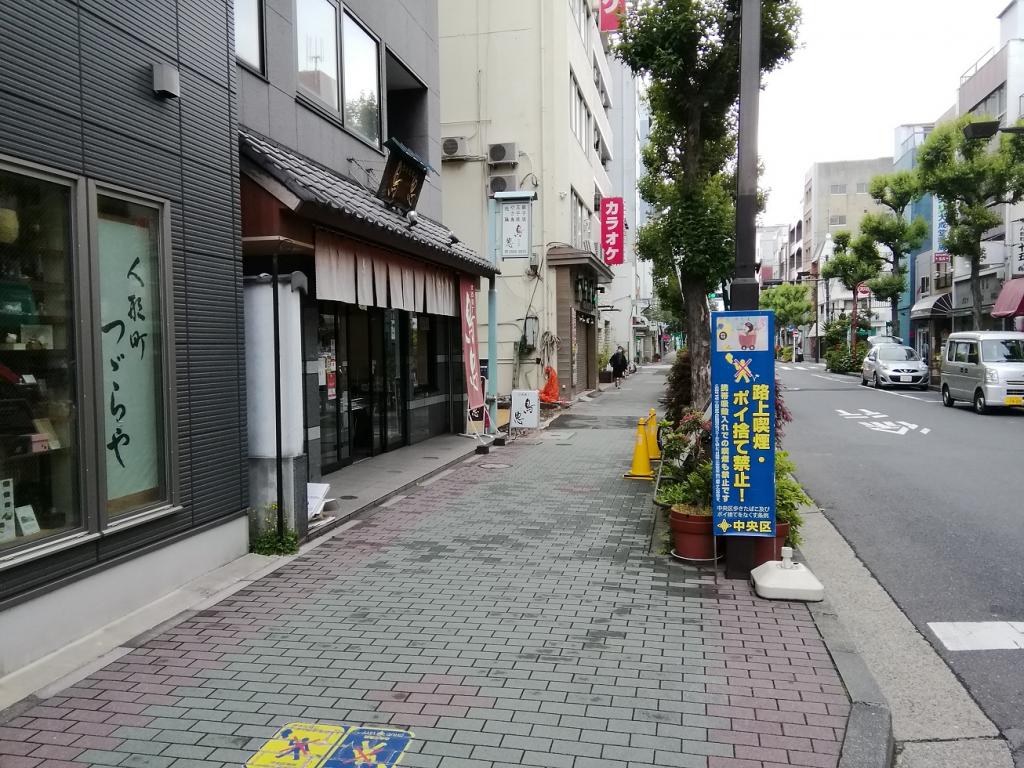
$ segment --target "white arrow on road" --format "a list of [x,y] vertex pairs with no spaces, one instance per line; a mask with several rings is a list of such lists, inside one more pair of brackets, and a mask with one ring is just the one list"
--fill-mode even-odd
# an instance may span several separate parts
[[902,421],[880,420],[891,418],[886,414],[863,408],[856,411],[849,411],[842,409],[836,409],[837,414],[843,419],[855,421],[873,431],[897,435],[905,435],[919,430],[919,434],[926,435],[930,433],[930,428],[919,428],[919,425],[910,422]]
[[876,411],[861,408],[858,412],[851,412],[840,409],[836,409],[837,413],[844,419],[855,419],[878,418],[887,418],[887,415]]

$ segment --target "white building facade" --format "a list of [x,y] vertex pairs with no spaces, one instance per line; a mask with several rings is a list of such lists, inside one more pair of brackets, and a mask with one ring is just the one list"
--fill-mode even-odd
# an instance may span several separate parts
[[[597,16],[587,1],[522,0],[513,4],[496,0],[448,0],[440,5],[442,166],[445,224],[458,227],[470,247],[488,253],[488,196],[497,191],[517,189],[537,192],[532,208],[532,241],[526,258],[498,259],[497,304],[497,361],[487,361],[488,371],[497,377],[499,394],[517,387],[542,388],[548,366],[556,370],[564,400],[597,386],[599,343],[627,343],[616,319],[603,317],[599,305],[619,306],[615,276],[636,295],[634,248],[626,247],[627,263],[611,268],[604,263],[598,248],[598,213],[601,197],[623,196],[635,214],[627,221],[630,244],[636,233],[636,85],[624,83],[616,94],[606,39],[598,30]],[[622,142],[621,177],[614,183],[610,174],[616,140],[611,115],[621,113],[616,122],[630,132]],[[480,300],[481,356],[486,357],[487,322],[486,301]],[[620,187],[623,179],[634,179],[629,190]],[[623,308],[612,315],[633,316]]]

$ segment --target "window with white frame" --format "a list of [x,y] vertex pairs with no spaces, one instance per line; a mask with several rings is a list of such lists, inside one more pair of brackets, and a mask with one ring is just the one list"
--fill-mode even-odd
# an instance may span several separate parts
[[570,73],[570,122],[572,131],[583,148],[589,154],[588,146],[592,141],[592,132],[593,118],[587,105],[581,88],[575,76]]
[[829,226],[841,226],[846,224],[847,215],[840,215],[830,215],[829,220]]
[[858,182],[857,185],[856,190],[858,194],[867,194],[869,190],[868,189],[868,182]]
[[571,243],[574,247],[584,250],[590,250],[591,228],[591,212],[574,189],[570,195],[571,215]]
[[839,184],[832,184],[830,187],[830,194],[847,194],[847,186],[844,182]]
[[[167,224],[168,204],[81,179],[0,162],[0,369],[10,372],[0,383],[0,553],[65,535],[99,531],[138,517],[175,511],[175,435],[169,302],[171,295]],[[74,238],[75,231],[88,232],[88,238]]]

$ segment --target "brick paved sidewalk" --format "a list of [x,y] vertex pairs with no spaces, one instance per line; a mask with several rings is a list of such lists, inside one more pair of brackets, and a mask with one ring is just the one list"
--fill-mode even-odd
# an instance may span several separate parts
[[0,726],[1,768],[105,766],[161,767],[240,766],[278,727],[290,721],[361,724],[386,723],[416,732],[403,766],[605,768],[651,765],[750,768],[781,765],[836,766],[848,712],[847,697],[805,606],[757,600],[745,583],[722,582],[717,592],[707,576],[648,553],[653,512],[649,484],[619,480],[632,445],[632,432],[620,429],[580,429],[567,439],[551,435],[531,446],[521,442],[465,464],[224,601],[141,643],[121,659]]

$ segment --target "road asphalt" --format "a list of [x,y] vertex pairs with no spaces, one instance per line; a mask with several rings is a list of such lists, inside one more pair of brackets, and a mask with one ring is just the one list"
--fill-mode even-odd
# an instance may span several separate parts
[[810,495],[892,599],[940,655],[1007,740],[1019,767],[1024,763],[1024,648],[989,650],[950,650],[931,624],[949,622],[974,622],[967,645],[992,632],[993,622],[1024,622],[1022,492],[1019,451],[1024,420],[1024,409],[1013,409],[980,416],[964,406],[945,408],[936,392],[876,390],[860,386],[858,378],[834,375],[815,364],[779,364],[786,402],[796,418],[788,427],[785,444],[799,467],[798,476]]

